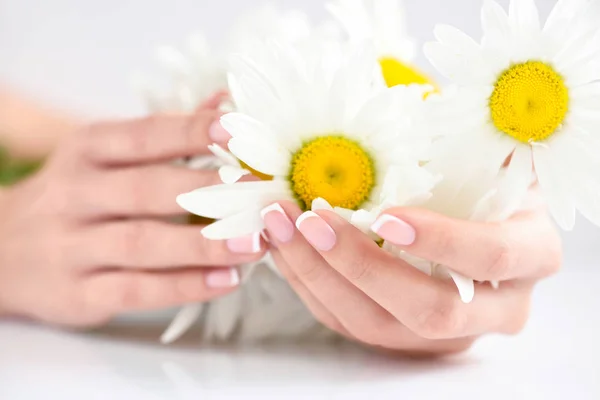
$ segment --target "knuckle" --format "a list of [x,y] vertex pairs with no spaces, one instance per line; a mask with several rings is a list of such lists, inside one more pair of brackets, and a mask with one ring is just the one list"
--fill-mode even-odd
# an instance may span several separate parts
[[142,301],[142,297],[141,288],[136,279],[132,278],[123,278],[116,288],[112,296],[112,301],[113,309],[120,310],[130,310],[134,309],[140,305]]
[[302,268],[297,271],[298,276],[300,280],[311,283],[319,281],[323,275],[323,270],[317,261],[313,263],[307,263],[303,264]]
[[361,282],[368,281],[372,275],[375,267],[371,258],[367,256],[368,252],[358,250],[351,259],[347,261],[346,266],[346,275],[349,280],[353,282]]
[[513,247],[507,238],[503,237],[502,239],[496,242],[493,248],[488,255],[487,269],[488,277],[502,280],[507,277],[510,276],[511,270],[514,264],[514,254]]
[[144,252],[144,243],[147,236],[149,228],[147,223],[138,221],[133,221],[127,224],[126,228],[122,230],[120,241],[125,256],[132,265],[136,265],[141,264],[141,256]]
[[158,131],[162,117],[155,115],[151,115],[140,119],[136,125],[132,129],[129,135],[124,135],[123,140],[123,144],[125,147],[125,152],[129,154],[147,154],[150,146],[149,132]]
[[462,310],[460,300],[450,297],[440,296],[438,299],[422,309],[415,317],[413,331],[418,335],[426,339],[435,340],[448,339],[462,336],[465,331],[466,325],[466,315]]

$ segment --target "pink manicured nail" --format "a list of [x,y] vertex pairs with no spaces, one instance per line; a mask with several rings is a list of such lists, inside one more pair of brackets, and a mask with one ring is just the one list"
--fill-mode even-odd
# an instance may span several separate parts
[[416,232],[414,228],[404,221],[391,215],[385,214],[380,216],[372,226],[371,230],[385,240],[397,245],[406,246],[413,244],[416,239]]
[[294,234],[294,226],[292,222],[286,214],[282,207],[277,203],[275,203],[261,211],[261,215],[268,231],[274,238],[280,242],[285,243],[289,242],[292,238]]
[[230,288],[235,287],[239,284],[240,280],[238,271],[234,267],[229,269],[225,269],[215,270],[208,273],[205,278],[206,285],[210,288],[219,289]]
[[255,254],[261,252],[261,240],[260,233],[254,233],[254,234],[243,237],[231,239],[227,241],[227,246],[231,252],[239,254]]
[[320,251],[329,251],[336,245],[336,235],[333,229],[317,214],[311,211],[307,211],[299,217],[296,223],[297,228],[310,243],[315,248]]
[[227,143],[231,139],[231,135],[225,130],[219,120],[215,120],[211,125],[209,129],[209,136],[214,142],[219,143]]

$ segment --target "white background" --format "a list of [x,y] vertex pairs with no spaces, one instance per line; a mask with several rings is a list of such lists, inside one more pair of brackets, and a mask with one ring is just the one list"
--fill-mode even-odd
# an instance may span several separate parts
[[[566,261],[564,273],[542,285],[536,298],[531,326],[519,339],[489,338],[481,342],[465,360],[455,363],[398,364],[350,351],[326,349],[230,353],[186,347],[163,349],[155,347],[153,333],[132,333],[114,332],[94,339],[5,323],[0,325],[0,399],[73,398],[116,398],[116,394],[138,398],[238,398],[243,392],[249,397],[264,396],[263,388],[292,397],[311,392],[313,398],[354,393],[360,399],[359,393],[385,397],[430,398],[435,393],[444,398],[454,398],[464,392],[468,398],[563,398],[576,394],[576,399],[600,398],[597,339],[600,335],[599,298],[594,287],[599,278],[600,230],[580,220],[574,233],[565,234]],[[181,44],[192,31],[203,30],[217,46],[225,37],[224,33],[235,16],[262,3],[251,0],[0,0],[0,84],[7,84],[41,100],[93,118],[131,116],[143,113],[142,105],[130,89],[129,81],[132,71],[155,72],[154,50],[158,44]],[[439,22],[450,23],[474,35],[480,34],[479,19],[480,0],[407,0],[411,32],[422,42],[432,39],[432,27]],[[317,21],[325,17],[321,0],[281,0],[274,3],[306,10]],[[544,16],[552,6],[554,0],[537,0]],[[138,343],[128,342],[132,339],[147,339]],[[431,71],[421,56],[421,64]]]

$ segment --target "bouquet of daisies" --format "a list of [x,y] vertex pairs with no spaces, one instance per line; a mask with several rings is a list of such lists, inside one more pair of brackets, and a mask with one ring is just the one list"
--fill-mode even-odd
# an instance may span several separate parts
[[[223,184],[179,195],[177,202],[190,213],[215,220],[201,232],[209,239],[222,240],[264,231],[261,210],[279,200],[295,201],[303,210],[331,209],[379,242],[382,248],[435,278],[453,280],[464,303],[473,300],[475,281],[446,267],[414,256],[375,236],[370,229],[384,209],[400,206],[423,207],[454,218],[500,222],[518,210],[532,186],[537,185],[559,227],[572,230],[577,212],[600,226],[600,29],[591,15],[598,15],[598,0],[559,0],[542,27],[534,0],[511,0],[508,12],[493,1],[485,1],[482,12],[483,36],[478,42],[454,27],[439,25],[434,30],[437,41],[425,44],[424,53],[436,69],[453,83],[447,86],[439,85],[412,63],[418,50],[406,30],[404,9],[398,0],[333,0],[326,5],[332,20],[314,27],[301,12],[264,8],[241,19],[233,31],[229,52],[211,55],[205,41],[195,35],[188,56],[174,49],[161,49],[161,58],[174,76],[174,90],[166,95],[145,91],[151,111],[192,111],[213,92],[226,89],[231,95],[220,123],[232,136],[227,149],[212,145],[213,158],[190,161],[195,166],[219,168]],[[206,338],[254,340],[275,336],[327,335],[289,288],[268,256],[259,263],[243,267],[243,290],[209,304],[188,306],[180,313],[162,340],[173,341],[201,316]],[[241,179],[252,174],[256,179]]]

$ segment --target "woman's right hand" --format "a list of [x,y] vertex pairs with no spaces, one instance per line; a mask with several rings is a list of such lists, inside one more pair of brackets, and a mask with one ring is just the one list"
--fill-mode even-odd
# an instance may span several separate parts
[[178,194],[220,182],[217,171],[194,171],[173,164],[174,159],[206,153],[208,144],[226,141],[227,137],[218,122],[218,111],[206,107],[192,116],[158,116],[132,121],[103,123],[90,126],[65,139],[38,174],[4,192],[0,200],[0,311],[62,326],[85,327],[103,324],[118,314],[132,311],[158,309],[204,301],[232,292],[239,282],[236,265],[261,259],[265,247],[257,236],[222,242],[207,241],[200,233],[201,227],[174,223],[174,217],[183,213],[174,201]]

